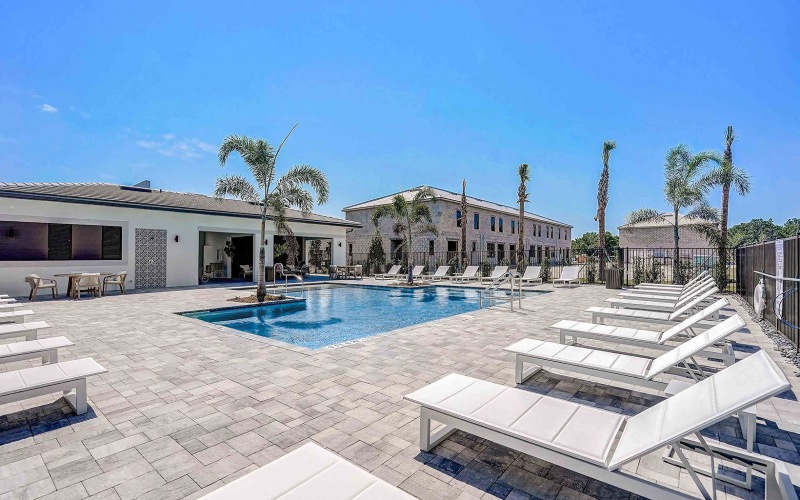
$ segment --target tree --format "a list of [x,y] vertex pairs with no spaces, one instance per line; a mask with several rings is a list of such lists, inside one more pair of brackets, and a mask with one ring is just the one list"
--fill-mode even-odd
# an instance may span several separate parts
[[[674,245],[673,266],[673,282],[679,282],[680,278],[676,272],[679,268],[679,224],[681,220],[680,210],[689,210],[683,218],[691,223],[688,227],[706,236],[717,227],[719,216],[717,211],[708,205],[706,198],[707,185],[702,182],[703,171],[706,165],[717,158],[713,152],[702,152],[694,155],[684,144],[670,149],[666,157],[664,171],[665,176],[664,197],[672,209],[672,218]],[[629,213],[626,219],[626,224],[634,224],[642,222],[664,222],[669,221],[661,212],[650,208],[642,208]]]
[[319,272],[323,265],[324,255],[322,248],[321,240],[316,239],[312,241],[310,245],[309,252],[309,265],[315,268],[315,272]]
[[529,201],[529,194],[527,190],[527,184],[530,179],[530,168],[528,164],[523,163],[518,166],[518,176],[519,180],[518,193],[519,212],[518,227],[517,263],[517,265],[522,265],[524,257],[524,233],[525,211],[525,203]]
[[[597,212],[594,220],[598,222],[598,230],[599,240],[598,248],[605,249],[606,246],[605,239],[606,232],[605,227],[605,221],[606,209],[608,202],[609,178],[609,162],[611,151],[617,147],[615,141],[606,141],[603,143],[602,156],[603,168],[598,185],[597,200]],[[599,266],[599,270],[600,280],[605,279],[605,265],[606,255],[600,255]]]
[[368,254],[367,274],[371,272],[377,274],[385,272],[384,268],[386,260],[386,256],[384,248],[382,235],[377,228],[370,243]]
[[438,230],[433,224],[428,202],[436,202],[434,191],[428,187],[422,187],[417,190],[412,198],[408,200],[401,194],[395,195],[390,204],[377,207],[373,212],[372,221],[377,228],[381,218],[388,217],[393,220],[393,233],[399,236],[403,239],[397,251],[404,250],[409,284],[413,283],[411,257],[413,237],[421,234],[430,233],[438,236]]
[[792,237],[796,237],[800,229],[800,218],[791,218],[785,223],[781,231],[781,236],[784,238]]
[[461,227],[461,253],[460,270],[466,269],[467,261],[467,209],[466,186],[466,179],[462,179],[462,183],[461,206],[460,205],[461,213],[461,217],[460,221]]
[[266,285],[264,279],[265,256],[263,244],[266,238],[266,224],[268,217],[274,224],[277,232],[286,238],[290,264],[295,261],[298,253],[297,241],[288,223],[287,210],[291,207],[298,208],[304,214],[310,213],[314,205],[314,198],[307,188],[311,188],[316,195],[318,204],[326,203],[329,195],[329,187],[325,175],[317,168],[304,164],[293,166],[276,179],[276,162],[283,145],[298,125],[294,125],[276,150],[265,140],[233,135],[226,137],[220,147],[218,157],[220,164],[224,167],[231,153],[238,153],[251,173],[254,183],[239,174],[229,174],[217,179],[215,190],[215,198],[235,197],[261,206],[260,243],[257,294],[258,302],[264,301],[266,294]]
[[712,237],[712,241],[716,240],[718,251],[717,270],[716,277],[717,285],[720,290],[727,288],[728,280],[728,257],[727,253],[728,243],[728,220],[730,193],[731,187],[734,187],[741,197],[748,194],[750,189],[749,177],[745,170],[736,166],[733,161],[732,150],[732,145],[735,139],[735,135],[732,126],[728,126],[726,131],[725,148],[722,160],[717,166],[703,176],[701,182],[709,187],[720,187],[722,192],[721,207],[721,217],[718,237]]
[[[574,256],[585,254],[586,255],[594,255],[599,247],[599,242],[597,232],[587,232],[581,236],[572,240],[571,245],[571,251]],[[606,254],[611,255],[616,254],[619,244],[619,237],[606,230],[605,237],[605,248]]]
[[[783,237],[794,236],[795,232],[791,232],[793,225],[799,219],[789,219],[785,226],[776,225],[772,219],[767,220],[759,219],[752,219],[751,221],[734,225],[729,229],[729,243],[730,247],[735,247],[770,241]],[[787,228],[790,230],[787,235]]]

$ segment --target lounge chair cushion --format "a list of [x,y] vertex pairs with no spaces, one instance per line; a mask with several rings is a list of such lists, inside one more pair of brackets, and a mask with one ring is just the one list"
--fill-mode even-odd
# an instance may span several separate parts
[[108,371],[91,358],[84,358],[63,362],[33,367],[10,372],[0,373],[0,396],[15,393],[68,381],[84,378]]
[[50,328],[50,325],[43,321],[36,321],[34,322],[20,323],[0,324],[0,337],[9,335],[37,330],[41,329]]
[[525,440],[534,444],[555,450],[605,467],[609,451],[625,418],[619,414],[581,405],[567,401],[471,378],[456,374],[451,374],[405,397],[407,399],[433,409]]
[[790,387],[788,380],[764,351],[753,354],[716,374],[628,419],[623,432],[608,466],[611,471],[632,460],[701,429],[708,427],[734,413],[782,392]]
[[593,306],[586,309],[586,312],[594,313],[622,318],[628,317],[640,319],[651,319],[665,321],[670,320],[670,314],[668,313],[656,311],[636,310],[620,308],[609,308]]
[[613,337],[617,337],[647,342],[660,343],[661,332],[639,329],[613,326],[567,320],[562,320],[551,326],[553,328],[575,332],[583,332]]
[[414,498],[332,453],[312,443],[308,443],[276,460],[210,493],[202,498],[206,500],[215,500],[228,499],[235,500],[252,498],[267,499],[295,500],[317,498],[337,500],[410,500]]
[[4,357],[13,356],[26,353],[36,352],[50,349],[54,349],[75,345],[64,336],[50,338],[4,344],[0,344],[0,360]]
[[516,354],[524,354],[532,357],[588,367],[603,371],[622,374],[639,378],[644,378],[652,359],[576,346],[566,346],[562,344],[531,339],[524,339],[505,348],[505,350]]

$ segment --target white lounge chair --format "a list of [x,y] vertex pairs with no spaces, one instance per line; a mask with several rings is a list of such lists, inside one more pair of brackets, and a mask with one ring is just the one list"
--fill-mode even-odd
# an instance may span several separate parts
[[559,278],[553,280],[553,284],[554,288],[557,283],[562,283],[568,286],[570,283],[574,283],[580,286],[580,281],[579,277],[580,267],[578,266],[564,266],[559,277]]
[[485,278],[480,277],[480,282],[483,283],[484,279],[489,280],[490,284],[496,284],[496,282],[508,272],[509,266],[495,266],[492,271],[489,277]]
[[[727,299],[721,298],[709,306],[662,332],[617,326],[606,325],[568,320],[561,320],[550,327],[560,331],[560,344],[574,344],[581,338],[618,344],[631,345],[664,351],[671,350],[674,346],[666,343],[669,341],[694,337],[697,324],[716,313],[729,304]],[[731,345],[725,344],[723,349],[700,353],[700,355],[724,360],[728,364],[732,364],[735,360]]]
[[[703,295],[697,297],[683,306],[670,312],[654,311],[635,309],[604,307],[591,307],[584,310],[592,314],[592,323],[603,324],[606,319],[646,322],[647,323],[664,324],[672,326],[683,321],[685,317],[696,313],[704,299]],[[695,326],[696,329],[706,329],[717,325],[718,321],[700,321]],[[719,314],[719,310],[711,316],[716,320]]]
[[[425,268],[424,264],[419,266],[414,266],[411,272],[412,280],[417,279],[421,277]],[[398,275],[395,280],[399,282],[406,281],[408,278],[408,273],[403,273]]]
[[[601,350],[530,339],[524,339],[503,349],[515,354],[515,375],[517,383],[521,383],[544,367],[558,369],[619,382],[638,385],[662,391],[667,387],[667,383],[654,378],[666,373],[688,376],[692,381],[705,377],[705,373],[701,368],[688,366],[687,361],[718,343],[745,326],[744,320],[738,315],[734,315],[716,326],[703,332],[668,351],[656,358],[643,357]],[[524,363],[536,365],[526,370]]]
[[[788,380],[765,352],[761,351],[628,419],[618,413],[455,374],[449,375],[406,396],[407,400],[420,404],[420,450],[427,452],[459,429],[465,432],[645,497],[656,499],[679,499],[696,498],[687,492],[674,489],[663,483],[623,470],[622,466],[670,444],[677,452],[699,490],[707,499],[711,496],[684,453],[685,449],[705,453],[718,460],[735,460],[765,473],[766,499],[796,499],[795,493],[784,464],[773,459],[722,444],[708,444],[698,432],[791,387]],[[433,433],[432,420],[445,425]],[[700,443],[691,438],[695,434]]]
[[43,364],[47,363],[52,364],[58,362],[58,349],[75,345],[64,336],[62,336],[44,339],[34,340],[4,344],[0,345],[0,364],[9,363],[28,359],[41,358]]
[[74,360],[0,373],[0,404],[20,401],[44,395],[63,391],[66,400],[78,416],[87,412],[87,399],[86,378],[107,372],[108,371],[91,358],[83,358]]
[[22,309],[24,310],[19,310],[3,312],[0,312],[0,323],[23,323],[27,317],[34,314],[34,311],[27,309]]
[[478,274],[479,272],[479,266],[467,266],[464,271],[460,276],[454,276],[450,279],[452,283],[465,283],[479,280]]
[[401,265],[393,265],[387,273],[379,274],[374,275],[374,278],[382,280],[391,279],[396,279],[400,274]]
[[651,283],[649,282],[641,283],[635,287],[639,288],[650,288],[673,289],[682,289],[687,287],[703,279],[707,276],[709,276],[709,273],[706,269],[683,285],[675,284]]
[[531,266],[526,267],[524,274],[518,281],[521,285],[528,284],[539,284],[543,282],[541,276],[541,266]]
[[0,303],[14,303],[18,301],[14,298],[10,298],[6,297],[4,298],[0,298]]
[[678,295],[659,293],[644,293],[643,291],[627,292],[621,292],[617,295],[624,299],[637,300],[647,300],[669,302],[679,302],[688,300],[692,297],[704,292],[707,290],[716,286],[714,280],[710,279]]
[[679,308],[688,303],[693,302],[699,299],[698,304],[705,302],[709,299],[712,299],[713,294],[717,293],[718,289],[712,284],[711,288],[700,291],[696,294],[683,298],[676,302],[664,302],[656,300],[645,300],[625,299],[613,297],[605,300],[605,302],[609,303],[614,307],[630,309],[638,309],[654,311],[671,312]]
[[308,443],[248,474],[225,485],[203,496],[201,500],[231,500],[254,499],[265,500],[288,499],[389,500],[411,500],[415,498],[331,452],[313,443]]
[[29,306],[26,304],[15,302],[11,302],[9,303],[0,303],[0,312],[14,311],[15,310],[23,308]]
[[669,289],[647,288],[630,288],[625,291],[619,293],[619,295],[625,296],[644,295],[653,295],[673,297],[681,297],[706,284],[709,282],[713,282],[713,278],[709,277],[692,284],[692,285],[682,289]]
[[437,281],[441,281],[447,278],[447,273],[449,272],[450,266],[438,266],[434,274],[430,275],[423,275],[419,277],[424,281],[431,281],[429,282]]
[[0,324],[0,339],[5,339],[19,337],[24,337],[28,340],[33,340],[37,339],[39,330],[50,328],[50,325],[43,321],[36,321],[34,322]]

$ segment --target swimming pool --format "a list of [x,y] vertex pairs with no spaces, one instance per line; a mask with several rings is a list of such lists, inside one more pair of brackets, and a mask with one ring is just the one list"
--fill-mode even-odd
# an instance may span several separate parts
[[[480,306],[480,290],[474,289],[440,286],[409,289],[404,288],[344,285],[323,285],[305,291],[305,301],[288,303],[184,313],[186,316],[256,335],[308,348],[315,349],[342,343],[437,319],[477,310]],[[526,296],[545,292],[525,291]]]

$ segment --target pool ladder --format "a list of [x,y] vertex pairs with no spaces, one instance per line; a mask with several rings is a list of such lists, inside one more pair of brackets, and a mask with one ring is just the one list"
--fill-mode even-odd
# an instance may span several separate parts
[[[516,299],[518,302],[518,307],[522,310],[522,285],[520,280],[517,280],[522,276],[515,270],[509,270],[494,281],[486,288],[480,292],[480,308],[484,308],[484,297],[487,302],[487,307],[491,307],[493,302],[502,301],[508,301],[510,305],[510,309],[514,311],[515,289],[515,280],[518,281],[516,290],[517,294]],[[496,294],[497,290],[506,283],[510,284],[510,292],[508,297],[502,296],[498,297]]]

